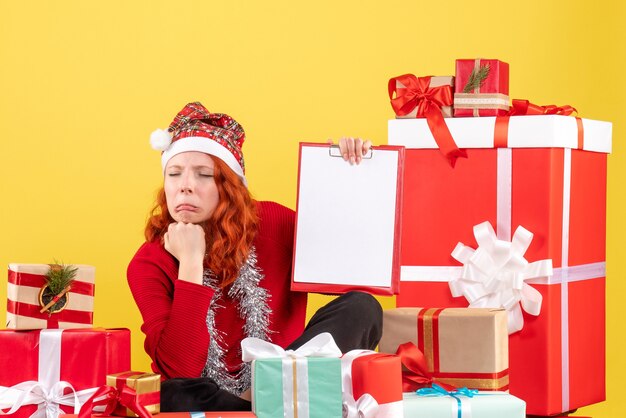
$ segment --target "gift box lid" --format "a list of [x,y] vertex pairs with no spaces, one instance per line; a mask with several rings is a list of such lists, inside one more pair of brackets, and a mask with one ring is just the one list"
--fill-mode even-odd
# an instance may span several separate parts
[[[578,148],[578,125],[576,117],[557,115],[523,115],[525,116],[510,116],[508,131],[508,148]],[[494,131],[497,117],[481,117],[477,118],[446,118],[445,121],[456,143],[459,148],[494,148]],[[402,145],[410,149],[434,149],[439,148],[430,130],[426,119],[394,119],[388,121],[388,144],[393,145]],[[612,145],[612,123],[608,122],[586,119],[581,119],[584,133],[583,150],[605,153],[610,153]]]

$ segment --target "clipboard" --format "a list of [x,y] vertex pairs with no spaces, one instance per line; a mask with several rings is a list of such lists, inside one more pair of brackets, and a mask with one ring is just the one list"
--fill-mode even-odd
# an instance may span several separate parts
[[398,294],[400,274],[400,243],[404,146],[374,146],[358,165],[351,165],[341,157],[338,147],[317,143],[300,143],[299,156],[298,183],[291,289],[297,291],[338,294],[358,290],[380,295]]

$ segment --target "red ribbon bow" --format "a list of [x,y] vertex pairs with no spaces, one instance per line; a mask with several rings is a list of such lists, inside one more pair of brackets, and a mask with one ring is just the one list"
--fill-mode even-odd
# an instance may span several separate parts
[[[403,392],[412,392],[420,388],[429,387],[436,381],[428,370],[426,360],[422,351],[412,342],[407,342],[399,346],[396,353],[401,359],[402,363],[406,369],[402,373]],[[452,390],[456,389],[454,386],[440,382],[436,382],[446,390]]]
[[[574,113],[578,113],[576,109],[569,105],[560,106],[550,105],[541,106],[532,103],[527,100],[518,99],[514,99],[507,115],[496,117],[494,132],[494,146],[497,148],[503,147],[504,148],[508,146],[508,128],[510,116],[541,115],[557,115],[568,116]],[[578,132],[578,149],[584,149],[584,133],[582,121],[580,117],[576,117]]]
[[[417,118],[426,118],[431,132],[441,151],[449,161],[453,168],[458,157],[467,158],[466,152],[458,148],[444,120],[441,110],[441,106],[449,106],[453,104],[451,86],[447,85],[435,87],[430,87],[431,76],[418,78],[410,73],[389,79],[388,90],[392,108],[398,116],[405,116],[417,108]],[[402,94],[398,94],[396,82],[402,83],[405,87]]]
[[105,405],[105,409],[103,415],[110,416],[119,404],[131,410],[141,418],[151,418],[152,416],[140,402],[139,398],[135,390],[125,385],[120,389],[110,386],[102,386],[84,403],[79,412],[78,418],[90,418],[93,408],[100,405]]
[[524,115],[562,115],[567,116],[578,112],[575,108],[569,105],[560,106],[550,105],[541,106],[532,103],[527,100],[517,99],[512,100],[512,106],[509,111],[509,116]]
[[562,115],[567,116],[573,113],[578,113],[576,109],[569,105],[560,106],[550,105],[541,106],[532,103],[527,100],[517,99],[512,100],[512,106],[509,111],[509,116],[522,115]]

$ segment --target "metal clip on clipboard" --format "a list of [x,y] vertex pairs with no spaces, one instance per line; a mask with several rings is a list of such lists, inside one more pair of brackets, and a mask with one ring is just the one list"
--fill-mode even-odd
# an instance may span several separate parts
[[[340,152],[339,145],[330,145],[329,148],[329,156],[332,157],[342,157],[341,153]],[[373,157],[373,145],[368,151],[362,158],[363,159],[372,159]]]

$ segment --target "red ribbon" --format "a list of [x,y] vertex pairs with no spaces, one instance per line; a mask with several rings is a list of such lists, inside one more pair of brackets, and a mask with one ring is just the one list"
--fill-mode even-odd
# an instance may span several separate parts
[[[42,288],[46,284],[45,276],[41,275],[21,272],[16,272],[12,270],[8,270],[8,282],[16,285],[34,287]],[[89,296],[94,296],[95,289],[95,285],[91,283],[75,280],[72,283],[71,293],[76,293]]]
[[[569,105],[560,106],[550,105],[542,106],[534,104],[527,100],[517,99],[513,99],[511,108],[506,116],[497,116],[495,121],[494,136],[494,148],[506,148],[508,145],[508,128],[510,116],[541,115],[557,115],[568,116],[574,113],[578,113],[576,109]],[[576,117],[578,133],[578,139],[577,143],[578,149],[584,149],[584,133],[582,121],[580,117]]]
[[[417,108],[417,118],[426,118],[431,132],[441,151],[449,161],[453,168],[458,157],[467,158],[466,151],[459,149],[454,140],[444,120],[441,110],[442,106],[449,106],[453,103],[451,86],[447,85],[430,88],[431,77],[417,77],[411,74],[407,74],[389,79],[388,90],[392,108],[398,116],[407,115]],[[405,87],[402,94],[398,94],[396,82],[402,83]]]
[[[110,416],[116,408],[120,405],[129,409],[141,418],[151,418],[152,416],[140,402],[140,398],[134,390],[125,385],[120,389],[110,386],[102,386],[84,403],[79,412],[78,418],[90,418],[93,408],[100,405],[105,405],[105,409],[102,415],[106,416]],[[150,395],[156,394],[156,400],[150,398],[155,398],[151,395],[148,400],[144,398],[144,402],[149,402],[148,404],[159,403],[159,391],[144,395]]]
[[517,99],[512,100],[512,106],[509,111],[509,116],[526,115],[559,115],[568,116],[574,113],[578,113],[576,109],[570,105],[566,105],[558,107],[554,105],[548,105],[542,106],[534,104],[527,100]]
[[90,325],[93,323],[93,312],[89,311],[82,311],[67,309],[51,314],[47,312],[40,313],[41,306],[22,302],[18,302],[8,299],[7,302],[7,312],[20,316],[25,316],[38,319],[47,320],[47,328],[58,328],[58,322],[69,322]]
[[[424,387],[429,387],[436,381],[428,370],[426,360],[422,351],[412,342],[407,342],[399,346],[396,353],[401,359],[401,361],[407,370],[402,372],[403,392],[411,392]],[[436,382],[447,390],[455,389],[455,387],[441,382]]]

